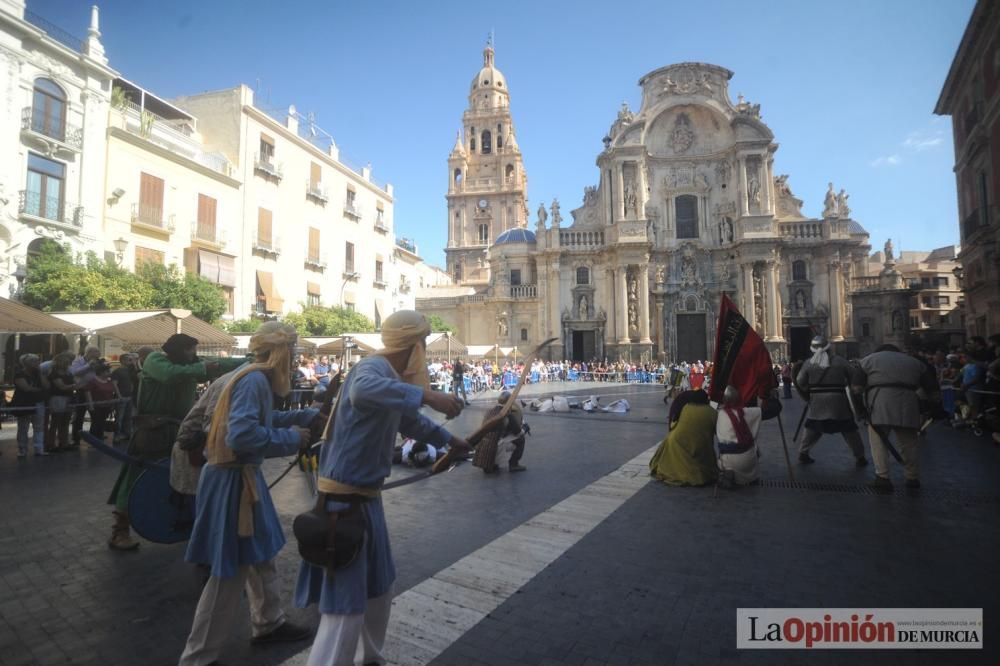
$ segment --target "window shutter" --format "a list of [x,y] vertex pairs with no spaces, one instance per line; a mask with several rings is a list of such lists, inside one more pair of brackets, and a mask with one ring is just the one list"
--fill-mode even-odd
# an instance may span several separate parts
[[315,228],[310,227],[308,231],[308,258],[314,261],[318,261],[320,253],[320,230]]
[[318,283],[312,282],[307,282],[307,294],[317,296],[321,296],[320,286]]
[[145,212],[150,212],[155,211],[162,214],[164,193],[164,180],[145,173],[141,173],[140,188],[140,208]]
[[272,213],[269,209],[258,208],[258,241],[262,244],[270,246],[272,242]]
[[217,203],[215,199],[199,193],[198,206],[198,218],[197,223],[199,232],[210,231],[213,238],[216,225],[216,207]]
[[275,144],[274,138],[266,134],[261,133],[260,137],[260,141],[273,147]]
[[319,164],[312,162],[310,169],[310,185],[315,189],[321,182],[321,167]]

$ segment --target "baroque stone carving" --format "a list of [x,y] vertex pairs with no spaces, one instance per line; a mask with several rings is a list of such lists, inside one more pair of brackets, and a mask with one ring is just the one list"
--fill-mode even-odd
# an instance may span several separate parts
[[538,218],[537,225],[540,227],[544,227],[548,216],[543,202],[539,207],[537,213]]
[[585,186],[584,191],[584,205],[589,206],[597,203],[598,193],[597,186]]
[[785,174],[775,177],[774,184],[777,202],[777,214],[783,216],[791,216],[802,217],[801,208],[803,201],[794,196],[788,184],[788,175]]
[[701,92],[711,95],[716,87],[711,74],[707,72],[699,73],[690,67],[683,67],[676,70],[673,74],[673,78],[667,76],[664,83],[664,87],[661,94],[695,94]]
[[755,328],[759,334],[763,334],[764,326],[764,318],[765,306],[764,301],[763,278],[760,264],[755,264],[752,272],[752,276],[754,299],[754,306]]
[[588,300],[586,295],[581,295],[579,303],[579,319],[584,320],[589,319],[589,305]]
[[554,198],[551,205],[552,228],[559,228],[562,218],[560,212],[560,206],[557,198]]
[[828,185],[828,190],[826,193],[824,201],[823,218],[825,219],[832,218],[837,216],[837,200],[833,184],[831,181]]
[[847,202],[849,195],[842,188],[837,196],[838,217],[844,219],[849,218],[851,211]]
[[624,206],[626,215],[630,213],[637,213],[638,200],[634,183],[630,180],[625,184],[624,191]]
[[742,94],[738,94],[737,104],[735,108],[738,114],[749,116],[756,119],[760,119],[760,104],[751,104],[747,102]]
[[695,136],[690,119],[685,113],[680,113],[676,118],[671,136],[671,145],[676,153],[682,154],[688,151],[694,143]]
[[894,251],[892,242],[890,237],[884,245],[885,261],[889,262],[894,260]]
[[717,182],[721,184],[728,184],[732,175],[732,166],[729,160],[721,160],[715,163],[714,168]]

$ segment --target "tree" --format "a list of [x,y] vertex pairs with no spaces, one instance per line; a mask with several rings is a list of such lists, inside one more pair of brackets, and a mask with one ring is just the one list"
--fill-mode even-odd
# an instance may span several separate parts
[[375,332],[375,326],[373,322],[362,314],[342,307],[306,306],[300,313],[290,313],[283,317],[283,321],[294,326],[301,336],[337,336],[345,333],[368,332]]
[[246,319],[220,322],[216,324],[220,329],[232,334],[241,333],[245,334],[250,333],[254,333],[260,326],[264,320],[257,318]]
[[438,315],[432,314],[427,317],[429,323],[433,332],[447,332],[454,333],[456,332],[456,328],[446,322]]
[[92,253],[74,258],[62,247],[53,242],[41,244],[40,251],[29,258],[22,299],[26,304],[47,311],[129,310],[173,308],[189,309],[195,316],[209,322],[217,320],[226,309],[226,300],[217,286],[198,276],[184,273],[175,266],[167,267],[149,262],[142,264],[136,274],[111,262],[102,260]]
[[136,269],[139,278],[153,287],[153,307],[164,308],[181,308],[189,310],[196,316],[207,322],[215,322],[226,310],[227,302],[219,287],[202,277],[191,273],[182,272],[176,265],[166,266],[152,262],[145,262]]

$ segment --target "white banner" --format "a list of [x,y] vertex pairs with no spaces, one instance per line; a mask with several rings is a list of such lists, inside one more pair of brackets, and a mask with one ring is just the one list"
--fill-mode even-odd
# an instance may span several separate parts
[[737,614],[737,649],[983,649],[983,609],[965,608],[828,608],[739,608]]

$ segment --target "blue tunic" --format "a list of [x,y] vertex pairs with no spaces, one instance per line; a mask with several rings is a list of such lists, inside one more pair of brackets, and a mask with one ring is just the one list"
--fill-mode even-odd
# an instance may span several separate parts
[[[238,520],[242,481],[240,468],[206,464],[201,472],[196,497],[196,518],[185,558],[188,562],[210,565],[213,577],[233,577],[241,566],[269,561],[275,557],[286,542],[261,469],[255,470],[259,500],[253,507],[254,535],[249,537],[238,537]],[[290,427],[294,425],[306,427],[318,412],[314,409],[272,412],[273,395],[269,381],[262,371],[254,371],[241,378],[233,390],[225,444],[236,453],[236,462],[259,465],[265,457],[292,455],[299,449],[299,436]]]
[[[360,361],[351,371],[341,391],[333,433],[321,449],[319,472],[324,477],[360,487],[380,487],[391,472],[393,447],[397,433],[436,445],[446,444],[452,437],[448,431],[419,413],[424,390],[403,382],[384,357],[374,356]],[[364,612],[367,599],[381,596],[388,591],[396,576],[381,497],[362,503],[367,529],[364,551],[350,566],[338,570],[333,577],[327,576],[325,569],[303,562],[300,568],[295,595],[295,604],[301,608],[318,602],[320,612],[330,614],[358,614]],[[327,507],[330,511],[346,508],[345,504],[330,502]]]

